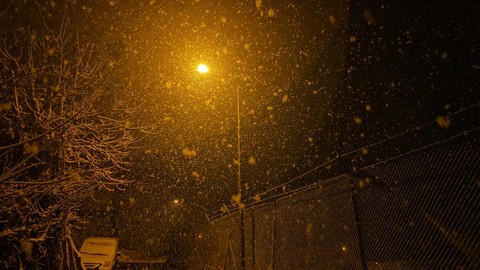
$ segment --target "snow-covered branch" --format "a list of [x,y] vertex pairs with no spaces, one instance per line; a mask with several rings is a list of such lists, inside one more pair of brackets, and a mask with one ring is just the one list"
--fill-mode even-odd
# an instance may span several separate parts
[[[19,254],[2,254],[15,261],[21,258],[24,265],[30,263],[32,268],[46,256],[45,246],[59,244],[48,242],[69,230],[81,219],[76,214],[82,202],[100,188],[113,191],[130,181],[122,176],[130,169],[129,155],[137,140],[136,136],[144,131],[154,132],[154,125],[132,121],[135,110],[128,107],[128,102],[108,84],[108,74],[110,67],[103,52],[91,42],[82,41],[80,35],[70,30],[68,26],[68,12],[65,12],[60,25],[55,29],[47,24],[8,29],[0,41],[0,213],[2,219],[0,234],[1,246],[10,246]],[[72,248],[68,233],[63,242],[63,248]],[[27,252],[19,247],[28,247]]]

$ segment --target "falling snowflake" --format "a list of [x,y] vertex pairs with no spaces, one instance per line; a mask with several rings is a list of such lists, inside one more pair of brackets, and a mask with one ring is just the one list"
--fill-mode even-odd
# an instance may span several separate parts
[[197,156],[196,150],[195,149],[191,149],[187,147],[182,150],[183,155],[187,157],[193,157]]

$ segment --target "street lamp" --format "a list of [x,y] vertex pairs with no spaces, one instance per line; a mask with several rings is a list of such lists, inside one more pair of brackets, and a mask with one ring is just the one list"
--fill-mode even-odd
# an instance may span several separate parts
[[200,64],[199,66],[198,64],[197,71],[200,73],[207,73],[209,70],[208,66],[207,66],[204,64]]
[[[240,105],[240,89],[241,88],[237,87],[237,132],[237,189],[238,191],[236,203],[238,204],[240,215],[240,223],[241,237],[240,250],[241,262],[240,269],[246,269],[245,246],[245,237],[244,214],[244,205],[241,200],[242,194],[241,166],[241,128]],[[205,73],[209,71],[208,65],[203,64],[199,64],[197,70],[200,73]]]

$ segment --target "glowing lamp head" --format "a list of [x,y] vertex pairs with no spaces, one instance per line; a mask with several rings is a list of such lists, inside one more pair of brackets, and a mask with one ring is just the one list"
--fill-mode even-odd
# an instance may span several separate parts
[[197,69],[199,73],[205,73],[209,71],[209,68],[204,64],[200,64]]

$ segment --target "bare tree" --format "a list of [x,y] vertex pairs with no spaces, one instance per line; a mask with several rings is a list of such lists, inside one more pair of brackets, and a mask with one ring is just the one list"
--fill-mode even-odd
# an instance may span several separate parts
[[14,267],[72,269],[79,268],[78,255],[71,239],[71,229],[79,220],[78,211],[81,202],[99,188],[110,190],[120,187],[128,181],[123,177],[129,166],[129,154],[136,141],[137,132],[146,132],[151,126],[143,125],[132,120],[135,112],[115,89],[109,88],[106,81],[113,62],[92,43],[82,41],[79,35],[67,27],[68,16],[66,11],[61,25],[56,31],[44,24],[36,29],[25,27],[7,29],[0,43],[0,268]]

